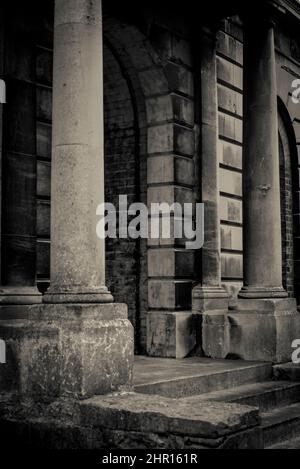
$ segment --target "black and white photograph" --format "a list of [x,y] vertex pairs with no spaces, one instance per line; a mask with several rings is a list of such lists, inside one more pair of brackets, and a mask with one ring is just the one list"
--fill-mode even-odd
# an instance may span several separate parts
[[300,0],[159,0],[0,0],[0,447],[37,454],[38,450],[97,452],[97,466],[117,465],[137,468],[140,464],[201,466],[202,450],[300,450]]

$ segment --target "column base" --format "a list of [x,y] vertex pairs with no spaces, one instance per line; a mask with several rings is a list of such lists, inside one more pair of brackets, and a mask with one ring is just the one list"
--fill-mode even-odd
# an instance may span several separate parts
[[147,316],[147,352],[149,356],[181,359],[187,357],[195,348],[197,344],[197,330],[201,329],[196,325],[200,318],[190,312],[178,312],[156,311],[154,312],[149,312]]
[[202,349],[205,356],[214,359],[224,359],[230,354],[230,325],[228,317],[228,311],[216,310],[218,311],[209,311],[202,313]]
[[0,288],[0,305],[28,305],[42,303],[42,294],[38,290],[36,286],[23,287],[23,286],[18,287],[2,286]]
[[242,298],[249,299],[257,299],[280,298],[287,298],[289,294],[285,291],[283,287],[274,287],[270,288],[260,287],[246,287],[244,286],[241,290],[238,296],[239,298],[244,299]]
[[96,289],[89,288],[85,290],[81,287],[76,290],[74,287],[70,288],[63,289],[53,286],[49,288],[49,289],[43,297],[43,303],[50,304],[78,304],[113,303],[113,297],[109,291],[106,287],[94,288]]
[[221,287],[214,287],[198,285],[193,289],[192,296],[193,312],[200,315],[202,319],[199,323],[201,328],[200,333],[201,338],[200,341],[203,354],[208,357],[216,359],[225,359],[229,352],[229,324],[227,316],[229,304],[229,298],[227,292]]
[[221,287],[211,287],[199,285],[193,288],[192,295],[192,309],[195,314],[200,314],[207,311],[223,310],[227,310],[229,305],[229,298],[227,292]]
[[235,308],[229,311],[228,315],[230,323],[230,354],[249,361],[271,361],[275,363],[280,363],[290,361],[293,351],[292,344],[295,339],[300,339],[300,315],[297,310],[296,300],[288,298],[284,299],[253,299],[239,299]]
[[22,395],[29,396],[37,401],[49,401],[62,397],[82,399],[97,395],[131,388],[134,355],[133,328],[127,318],[127,306],[118,304],[96,305],[69,305],[51,305],[31,306],[28,319],[16,320],[0,320],[0,339],[4,341],[6,346],[6,363],[0,366],[0,391],[16,393]]

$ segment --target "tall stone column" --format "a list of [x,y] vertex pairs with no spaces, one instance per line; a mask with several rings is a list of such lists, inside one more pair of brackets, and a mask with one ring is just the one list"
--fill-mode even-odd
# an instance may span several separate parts
[[288,296],[282,286],[281,216],[280,209],[280,190],[277,101],[276,68],[274,37],[274,28],[271,20],[266,19],[255,26],[246,24],[245,31],[244,91],[245,95],[244,106],[244,230],[244,286],[239,296],[243,298],[283,298]]
[[300,316],[297,311],[296,301],[288,296],[282,286],[282,265],[279,156],[275,44],[274,43],[274,24],[271,16],[273,12],[262,9],[261,16],[254,25],[245,21],[244,31],[244,200],[244,286],[240,292],[237,307],[230,313],[231,327],[231,353],[248,360],[268,360],[276,362],[290,361],[292,352],[291,345],[294,339],[300,337]]
[[[0,312],[0,318],[5,315],[6,306],[15,306],[13,314],[19,313],[24,305],[41,303],[42,297],[36,286],[36,151],[35,108],[35,85],[21,80],[23,77],[15,80],[16,71],[5,77],[5,61],[9,60],[6,56],[8,50],[13,54],[10,44],[10,39],[4,37],[5,26],[9,19],[6,9],[2,2],[0,9],[0,78],[5,80],[7,94],[6,104],[0,103],[0,230],[1,234],[0,247],[1,267],[0,278],[0,306],[4,305]],[[11,61],[15,60],[10,56]]]
[[103,101],[102,54],[102,23],[101,0],[55,0],[54,57],[52,190],[51,197],[51,286],[44,298],[44,304],[29,307],[28,318],[22,321],[0,321],[0,337],[7,345],[7,363],[0,367],[0,389],[49,401],[65,396],[82,399],[92,396],[130,388],[132,377],[134,344],[133,339],[133,328],[128,320],[127,306],[114,303],[111,295],[105,286],[105,242],[96,237],[97,216],[96,208],[104,199]]
[[201,46],[199,53],[201,85],[200,95],[201,99],[201,141],[200,145],[201,151],[200,169],[201,177],[201,199],[204,204],[205,216],[205,239],[202,251],[202,282],[193,289],[193,312],[203,314],[202,327],[202,344],[205,354],[216,358],[226,356],[228,351],[228,326],[226,316],[228,308],[228,296],[226,292],[221,286],[221,251],[220,228],[220,217],[219,213],[220,199],[218,145],[218,113],[216,43],[216,27],[202,27]]
[[104,153],[103,130],[104,123],[103,98],[102,29],[101,0],[86,1],[57,0],[55,12],[53,102],[52,199],[51,216],[51,286],[44,298],[45,303],[104,303],[112,301],[112,297],[105,286],[105,241],[98,239],[96,232],[96,210],[98,205],[104,201]]

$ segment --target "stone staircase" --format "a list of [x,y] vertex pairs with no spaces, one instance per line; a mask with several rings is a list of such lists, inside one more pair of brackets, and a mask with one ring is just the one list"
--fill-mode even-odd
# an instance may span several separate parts
[[195,407],[206,401],[212,402],[237,404],[259,408],[261,419],[261,427],[263,443],[263,447],[269,449],[300,448],[300,376],[295,370],[295,365],[283,365],[274,367],[268,363],[248,363],[238,361],[236,367],[232,368],[212,371],[208,366],[207,372],[195,373],[189,376],[171,378],[168,373],[165,377],[160,377],[146,383],[140,383],[135,386],[135,393],[150,394],[179,399],[179,403],[186,403]]
[[270,363],[246,362],[239,360],[215,360],[199,357],[193,357],[183,360],[136,357],[134,375],[134,389],[127,389],[107,395],[94,397],[84,400],[59,399],[53,402],[37,405],[30,401],[17,401],[13,395],[0,395],[0,434],[5,445],[11,442],[32,448],[63,449],[190,449],[257,449],[266,448],[279,449],[300,448],[300,367],[289,365],[274,366]]

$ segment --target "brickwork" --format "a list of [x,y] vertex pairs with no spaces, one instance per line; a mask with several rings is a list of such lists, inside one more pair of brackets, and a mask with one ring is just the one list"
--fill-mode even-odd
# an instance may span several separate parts
[[280,164],[281,203],[282,223],[282,237],[283,277],[283,285],[290,297],[294,297],[294,244],[293,221],[293,203],[292,166],[290,145],[286,129],[283,120],[279,114],[279,142]]

